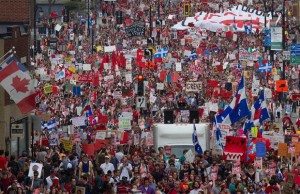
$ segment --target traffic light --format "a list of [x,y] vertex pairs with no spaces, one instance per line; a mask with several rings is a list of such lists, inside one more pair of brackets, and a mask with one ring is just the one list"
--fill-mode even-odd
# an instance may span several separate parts
[[137,89],[138,96],[143,96],[144,94],[144,80],[143,75],[139,74],[138,76],[138,80]]
[[70,15],[69,10],[70,9],[64,9],[63,12],[63,22],[69,22]]
[[184,11],[183,15],[186,16],[190,16],[191,5],[188,3],[189,4],[185,3],[184,6]]
[[117,24],[122,24],[123,22],[123,12],[121,11],[116,11],[116,18]]

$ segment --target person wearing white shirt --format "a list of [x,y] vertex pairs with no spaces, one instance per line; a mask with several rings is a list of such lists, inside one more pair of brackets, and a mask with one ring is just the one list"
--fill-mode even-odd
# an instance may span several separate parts
[[119,164],[118,171],[119,169],[121,173],[120,175],[120,179],[121,181],[123,177],[127,177],[127,180],[130,180],[130,174],[132,170],[133,169],[131,164],[128,161],[127,156],[124,156],[123,158],[123,162]]
[[115,156],[118,160],[119,164],[124,156],[123,149],[123,148],[121,145],[119,148],[118,146],[118,151],[115,155]]
[[105,162],[100,165],[100,168],[103,170],[104,174],[107,174],[108,171],[114,172],[115,169],[113,164],[109,162],[110,157],[108,156],[109,155],[105,156]]

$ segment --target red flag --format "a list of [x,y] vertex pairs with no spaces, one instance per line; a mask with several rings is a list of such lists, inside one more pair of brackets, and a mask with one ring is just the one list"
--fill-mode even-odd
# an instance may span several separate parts
[[58,94],[58,87],[56,86],[52,86],[52,94],[54,95]]
[[94,144],[82,144],[82,151],[85,153],[90,156],[94,156],[94,150],[95,152],[94,148]]
[[208,87],[218,87],[218,80],[208,80]]
[[144,50],[139,49],[137,50],[137,54],[136,61],[138,62],[142,61],[142,60],[144,57]]
[[117,57],[115,51],[112,52],[112,58],[111,56],[112,61],[111,59],[112,63],[112,70],[114,70],[117,63]]
[[161,58],[154,58],[154,62],[157,63],[162,63],[163,61],[163,59]]

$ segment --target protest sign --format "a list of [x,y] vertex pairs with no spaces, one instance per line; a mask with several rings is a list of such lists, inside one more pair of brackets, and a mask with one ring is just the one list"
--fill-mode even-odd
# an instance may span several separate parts
[[89,156],[93,156],[94,155],[95,147],[94,149],[94,144],[82,144],[82,151],[85,153]]
[[240,161],[236,161],[233,165],[232,170],[232,174],[240,174],[241,170]]
[[130,129],[131,127],[130,118],[126,117],[121,117],[123,118],[119,118],[119,123],[118,124],[120,129]]
[[186,82],[186,85],[185,90],[188,92],[197,92],[202,90],[202,82]]
[[266,156],[266,146],[264,142],[257,142],[256,145],[256,156],[258,157],[265,158]]
[[188,152],[184,155],[186,159],[186,161],[190,162],[190,163],[194,162],[194,154],[192,150],[190,150],[192,149],[188,150]]
[[279,143],[278,146],[278,156],[287,156],[288,152],[288,147],[286,143]]
[[130,25],[132,26],[127,26],[125,29],[126,34],[129,36],[145,36],[145,26],[137,25]]
[[86,117],[84,116],[80,116],[82,117],[74,117],[71,119],[73,126],[78,126],[76,127],[81,126],[85,126],[86,125],[85,120],[86,122]]
[[34,162],[30,164],[29,172],[28,173],[28,177],[33,177],[34,175],[34,171],[38,171],[39,174],[38,177],[41,178],[43,166],[43,164],[38,163],[34,163]]
[[63,139],[61,139],[61,143],[62,143],[65,150],[71,152],[73,148],[73,146],[72,141]]
[[242,48],[241,48],[239,52],[239,60],[244,61],[257,61],[259,56],[261,55],[256,51],[251,53],[248,51]]
[[210,175],[210,180],[214,180],[213,181],[217,180],[218,166],[216,166],[216,165],[212,167]]
[[116,46],[114,45],[112,46],[105,46],[104,48],[104,52],[111,52],[116,51]]

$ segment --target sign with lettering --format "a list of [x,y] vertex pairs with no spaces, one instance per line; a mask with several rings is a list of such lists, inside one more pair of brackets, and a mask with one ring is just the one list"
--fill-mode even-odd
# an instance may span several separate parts
[[126,35],[127,34],[129,36],[145,36],[145,26],[136,25],[132,25],[125,28]]
[[186,82],[186,86],[185,88],[187,92],[197,92],[201,90],[202,90],[202,82]]
[[257,61],[260,55],[258,52],[253,52],[251,53],[246,50],[242,48],[241,50],[240,48],[239,55],[239,60],[246,61]]

